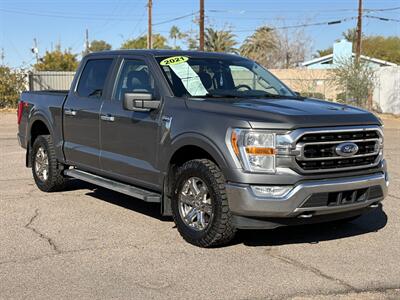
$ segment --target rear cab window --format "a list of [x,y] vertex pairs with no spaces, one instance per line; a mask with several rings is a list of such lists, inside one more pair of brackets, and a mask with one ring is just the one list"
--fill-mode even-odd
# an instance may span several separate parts
[[113,59],[96,59],[88,60],[83,70],[81,75],[76,89],[76,93],[81,97],[97,98],[101,98],[104,88],[107,77],[112,65]]

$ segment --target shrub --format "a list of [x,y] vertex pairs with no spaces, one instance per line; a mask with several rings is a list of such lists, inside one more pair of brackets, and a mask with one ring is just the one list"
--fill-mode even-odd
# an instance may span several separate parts
[[20,93],[26,89],[25,73],[13,70],[6,66],[0,66],[0,108],[15,108],[17,105]]

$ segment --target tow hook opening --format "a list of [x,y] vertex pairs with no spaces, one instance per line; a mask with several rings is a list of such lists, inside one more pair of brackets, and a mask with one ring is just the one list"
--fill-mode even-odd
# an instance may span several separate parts
[[371,204],[370,207],[371,208],[378,208],[379,206],[379,202],[375,202]]
[[307,219],[308,218],[312,218],[315,213],[316,212],[310,211],[306,212],[301,213],[303,214],[298,215],[298,218],[303,218]]

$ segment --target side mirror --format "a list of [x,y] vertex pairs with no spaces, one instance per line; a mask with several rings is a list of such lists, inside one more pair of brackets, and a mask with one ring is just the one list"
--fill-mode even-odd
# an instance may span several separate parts
[[123,104],[123,108],[126,110],[135,111],[148,111],[153,110],[159,108],[160,104],[160,100],[154,100],[153,94],[149,93],[125,93],[124,96]]

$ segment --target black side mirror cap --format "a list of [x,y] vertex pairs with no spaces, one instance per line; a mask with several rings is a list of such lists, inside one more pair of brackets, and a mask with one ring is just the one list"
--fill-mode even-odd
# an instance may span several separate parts
[[160,101],[158,100],[154,100],[153,94],[149,93],[125,93],[124,96],[123,105],[124,109],[132,111],[148,111],[158,109],[160,105]]

